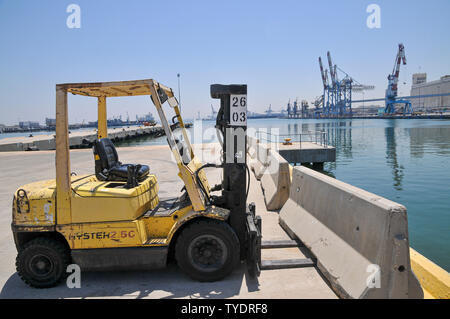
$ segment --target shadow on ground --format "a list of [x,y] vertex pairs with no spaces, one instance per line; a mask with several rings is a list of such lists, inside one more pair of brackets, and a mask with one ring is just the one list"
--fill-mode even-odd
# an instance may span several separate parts
[[[246,267],[242,266],[222,281],[207,283],[198,282],[191,279],[180,272],[176,265],[169,265],[166,269],[151,271],[103,272],[82,272],[81,279],[81,288],[68,288],[64,281],[56,287],[44,289],[37,289],[27,286],[16,273],[10,276],[0,293],[1,299],[15,298],[113,298],[117,297],[132,298],[189,298],[193,299],[202,298],[230,298],[239,296],[242,288],[243,293],[259,290],[258,280],[249,278],[244,271]],[[243,282],[245,276],[245,284]]]

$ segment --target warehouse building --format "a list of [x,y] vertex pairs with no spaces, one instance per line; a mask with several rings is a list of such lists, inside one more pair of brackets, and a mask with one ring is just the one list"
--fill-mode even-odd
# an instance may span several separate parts
[[[426,73],[417,73],[413,74],[411,92],[411,96],[422,95],[435,94],[450,93],[450,75],[443,76],[438,80],[427,82],[427,78]],[[440,96],[436,97],[420,98],[411,99],[412,106],[415,111],[441,111],[450,110],[450,96]]]

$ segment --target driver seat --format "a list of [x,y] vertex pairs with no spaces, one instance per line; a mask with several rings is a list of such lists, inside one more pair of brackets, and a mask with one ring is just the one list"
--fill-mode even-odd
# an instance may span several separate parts
[[95,141],[93,149],[95,160],[95,171],[97,179],[103,181],[120,181],[127,182],[129,178],[129,171],[128,167],[133,166],[140,167],[136,174],[137,180],[140,181],[144,180],[149,174],[149,166],[145,165],[122,164],[119,160],[117,151],[111,140],[107,138],[103,138]]

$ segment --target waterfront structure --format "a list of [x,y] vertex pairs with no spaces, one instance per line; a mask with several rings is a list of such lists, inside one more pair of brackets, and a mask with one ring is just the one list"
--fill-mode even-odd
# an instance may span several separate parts
[[19,127],[22,129],[39,129],[41,128],[39,122],[31,121],[23,121],[19,122]]
[[384,108],[382,108],[378,105],[369,105],[365,106],[353,107],[353,116],[356,117],[372,116],[376,116],[380,115],[380,108],[381,110],[381,116],[384,112]]
[[[413,75],[413,80],[411,88],[411,96],[418,96],[434,94],[444,94],[450,92],[450,75],[444,75],[438,80],[427,82],[427,78],[426,73],[418,73]],[[450,108],[450,96],[449,95],[445,96],[437,96],[418,98],[411,100],[412,106],[414,110],[425,111],[429,112],[432,111],[445,111]]]
[[153,122],[154,120],[153,114],[150,111],[149,113],[144,115],[145,116],[140,117],[136,115],[136,122]]
[[45,121],[47,129],[55,129],[56,125],[56,119],[54,118],[46,118]]
[[[41,135],[31,136],[8,137],[0,140],[0,152],[20,151],[41,150],[54,150],[56,147],[56,139],[54,134],[39,134]],[[110,128],[108,131],[108,136],[112,141],[116,142],[142,136],[149,136],[158,137],[164,135],[164,130],[159,124],[154,126],[145,126],[121,127]],[[69,138],[69,148],[91,148],[97,138],[97,130],[85,130],[79,131],[71,132]],[[5,130],[5,132],[15,132],[11,130]],[[185,127],[189,127],[188,122]]]
[[23,129],[21,128],[17,125],[14,125],[10,126],[4,126],[2,129],[2,133],[10,133],[19,132],[23,132]]

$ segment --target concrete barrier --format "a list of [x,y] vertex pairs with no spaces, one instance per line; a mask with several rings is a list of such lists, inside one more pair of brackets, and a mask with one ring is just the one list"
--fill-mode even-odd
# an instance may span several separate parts
[[290,172],[290,166],[288,162],[275,151],[269,150],[267,161],[268,164],[261,177],[261,185],[264,195],[267,210],[277,210],[281,209],[289,197],[289,193],[291,181]]
[[[83,144],[83,137],[81,136],[70,136],[69,134],[69,143],[70,147],[75,147]],[[53,144],[55,141],[56,140],[53,140]]]
[[247,146],[246,150],[247,154],[247,158],[248,166],[251,171],[254,171],[254,166],[257,165],[257,160],[256,155],[257,149],[258,139],[257,139],[253,137],[247,136]]
[[23,143],[9,143],[7,144],[0,144],[0,152],[21,151],[23,151],[24,150]]
[[260,180],[264,172],[269,164],[269,158],[268,160],[270,149],[270,145],[258,143],[256,145],[256,156],[255,160],[252,164],[252,169],[254,173],[257,180]]
[[56,149],[56,145],[54,137],[50,139],[45,139],[37,140],[33,142],[33,146],[38,150],[52,150]]
[[249,136],[247,136],[247,148],[246,150],[250,159],[255,159],[256,157],[257,145],[259,142],[257,138]]
[[409,246],[406,207],[304,167],[294,167],[289,198],[280,212],[280,224],[290,235],[301,240],[317,259],[317,266],[339,297],[346,298],[423,298],[423,291],[411,268]]

